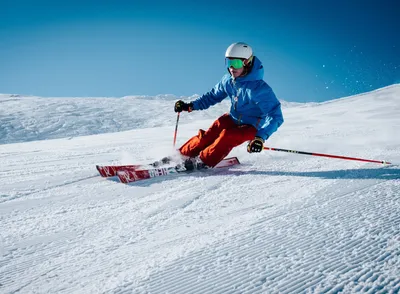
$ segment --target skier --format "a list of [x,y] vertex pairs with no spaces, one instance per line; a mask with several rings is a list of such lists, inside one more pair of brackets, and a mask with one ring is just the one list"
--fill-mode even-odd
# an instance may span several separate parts
[[229,74],[224,75],[219,83],[211,90],[192,102],[186,103],[181,100],[175,102],[174,112],[204,110],[228,97],[231,101],[230,112],[223,115],[216,120],[207,131],[200,129],[198,133],[179,148],[181,154],[190,158],[185,161],[186,170],[207,167],[213,167],[226,157],[233,148],[249,140],[246,150],[250,153],[262,151],[264,142],[273,134],[284,121],[281,110],[281,105],[270,86],[263,80],[264,70],[262,63],[253,53],[252,48],[244,42],[230,44],[225,53],[225,62]]

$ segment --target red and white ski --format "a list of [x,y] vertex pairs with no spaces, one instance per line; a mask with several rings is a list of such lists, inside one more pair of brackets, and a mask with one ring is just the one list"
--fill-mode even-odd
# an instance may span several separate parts
[[143,165],[121,165],[119,166],[115,165],[105,166],[96,165],[96,168],[102,177],[112,177],[117,176],[117,171],[122,170],[134,170],[139,168],[143,168]]
[[[104,177],[113,177],[117,176],[117,172],[120,170],[139,170],[154,169],[156,164],[158,166],[163,164],[162,160],[152,163],[148,164],[136,165],[110,165],[104,166],[100,165],[96,165],[96,168],[101,176]],[[221,167],[228,161],[232,160],[232,158],[225,158],[216,166]],[[237,160],[237,159],[238,158],[234,157],[233,158]]]
[[102,177],[112,177],[117,176],[117,171],[122,170],[128,170],[126,169],[133,170],[152,168],[155,168],[163,165],[169,163],[171,159],[168,157],[164,157],[163,159],[156,161],[152,163],[137,165],[110,165],[106,166],[96,165],[96,168]]
[[[145,169],[141,170],[129,169],[121,169],[116,172],[119,179],[122,183],[129,183],[147,179],[174,174],[185,172],[188,172],[184,168],[182,169],[177,166],[172,167],[165,167]],[[229,158],[225,158],[213,168],[220,168],[232,166],[240,163],[236,156]]]

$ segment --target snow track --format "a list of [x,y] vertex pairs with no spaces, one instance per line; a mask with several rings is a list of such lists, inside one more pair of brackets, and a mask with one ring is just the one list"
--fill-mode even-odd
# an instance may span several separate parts
[[[395,293],[400,289],[399,249],[400,243],[400,205],[391,200],[394,193],[400,194],[400,182],[392,183],[387,181],[374,184],[373,191],[365,191],[368,187],[341,196],[329,201],[330,205],[323,203],[307,206],[294,212],[265,217],[254,223],[248,231],[232,236],[208,249],[196,252],[153,275],[144,282],[139,292],[160,293],[164,292],[175,293],[261,293],[268,292],[291,293],[309,290],[320,293],[330,293],[359,291],[375,293]],[[120,293],[128,293],[131,289],[126,289]],[[224,281],[223,285],[217,281]]]
[[[15,205],[13,209],[24,213],[12,218],[12,224],[2,217],[3,225],[19,229],[23,238],[8,244],[0,264],[0,284],[11,292],[29,291],[51,292],[55,290],[60,293],[78,292],[135,293],[263,293],[267,292],[294,293],[309,291],[329,293],[360,291],[374,293],[396,293],[400,286],[399,274],[400,216],[399,202],[392,195],[400,195],[399,169],[376,169],[365,179],[352,184],[355,176],[349,171],[348,178],[320,182],[308,177],[291,177],[282,171],[264,179],[262,184],[271,190],[263,199],[237,194],[234,184],[250,189],[247,173],[243,169],[238,168],[216,173],[195,173],[147,183],[147,187],[117,184],[113,181],[89,179],[78,187],[72,186],[54,201],[47,197],[34,199],[36,205]],[[101,197],[91,200],[88,196],[101,187],[107,194],[116,189],[127,197],[108,199]],[[285,182],[284,199],[274,200],[275,186]],[[97,283],[101,277],[107,278],[107,286]],[[319,197],[303,194],[308,191],[316,191]],[[58,284],[50,283],[48,289],[46,281],[58,280]],[[43,190],[43,197],[50,191]],[[201,188],[193,191],[193,185]],[[76,197],[82,189],[84,194]],[[7,206],[0,206],[4,210]]]
[[[43,100],[39,98],[10,100],[0,97],[5,113],[6,126],[0,133],[5,135],[5,142],[22,142],[26,133],[28,140],[63,136],[68,138],[0,145],[0,293],[356,293],[400,293],[400,170],[398,166],[385,166],[275,152],[248,155],[243,146],[236,148],[229,156],[238,156],[243,164],[230,168],[156,178],[127,185],[121,184],[115,179],[104,179],[97,175],[95,164],[122,164],[150,162],[171,153],[174,118],[165,110],[171,106],[171,99],[128,98],[122,101],[127,113],[116,118],[112,111],[124,111],[120,106],[107,107],[114,99],[101,99],[95,107],[109,125],[101,126],[114,131],[136,125],[136,130],[82,137],[69,137],[93,132],[99,123],[90,114],[92,99]],[[399,162],[399,86],[394,86],[368,94],[320,104],[301,104],[284,109],[286,122],[279,131],[267,141],[269,146]],[[208,113],[182,114],[178,137],[178,145],[211,122],[209,116],[215,117],[224,112],[226,105],[220,105]],[[16,117],[23,108],[27,109],[36,103],[46,111],[37,112],[38,125],[30,124],[31,117],[25,114],[19,124]],[[144,103],[155,118],[146,113],[139,113],[135,121],[129,121],[134,103]],[[36,130],[47,123],[47,113],[53,110],[63,116],[52,117],[48,128],[35,135]]]

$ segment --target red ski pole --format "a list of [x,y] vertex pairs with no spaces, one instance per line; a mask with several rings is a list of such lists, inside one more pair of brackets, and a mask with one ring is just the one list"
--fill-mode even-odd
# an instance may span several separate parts
[[364,159],[351,157],[341,156],[326,154],[308,152],[292,150],[290,150],[278,148],[264,147],[264,150],[278,151],[306,155],[317,156],[324,157],[341,159],[367,162],[376,163],[387,164],[391,164],[390,162],[384,161]]
[[175,148],[177,135],[178,125],[180,114],[180,112],[178,112],[177,115],[177,117],[175,129],[173,143],[173,148],[174,146]]

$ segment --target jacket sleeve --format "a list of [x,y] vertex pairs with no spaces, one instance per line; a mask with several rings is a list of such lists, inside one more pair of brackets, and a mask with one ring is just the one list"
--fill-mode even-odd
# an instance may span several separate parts
[[281,109],[281,104],[270,87],[269,86],[266,90],[261,92],[256,102],[260,109],[263,114],[263,118],[260,121],[258,125],[256,136],[260,137],[266,140],[281,126],[284,121]]
[[227,94],[225,90],[224,84],[224,80],[223,78],[217,85],[216,84],[212,90],[204,94],[196,100],[192,101],[193,105],[193,110],[203,110],[208,108],[211,106],[216,104],[220,102],[227,97]]

